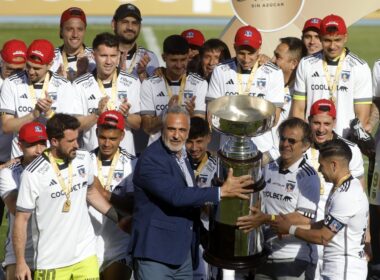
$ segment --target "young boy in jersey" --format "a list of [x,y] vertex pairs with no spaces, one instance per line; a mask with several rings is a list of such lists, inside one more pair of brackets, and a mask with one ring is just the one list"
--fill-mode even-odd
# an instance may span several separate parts
[[342,137],[348,137],[350,130],[350,124],[355,118],[359,119],[363,127],[367,129],[372,101],[372,88],[371,73],[367,63],[358,57],[345,47],[348,39],[347,29],[344,20],[340,16],[334,15],[329,15],[322,20],[319,33],[322,44],[322,51],[310,56],[305,57],[301,60],[297,70],[295,85],[295,91],[290,115],[306,120],[309,115],[312,104],[319,99],[327,99],[331,100],[335,103],[337,114],[335,132]]
[[206,110],[205,97],[207,90],[207,82],[195,73],[187,73],[189,46],[185,38],[179,35],[171,35],[164,40],[163,47],[163,58],[167,67],[162,68],[162,75],[154,76],[146,80],[142,83],[141,94],[141,104],[142,126],[145,132],[150,135],[149,144],[160,137],[160,132],[162,128],[162,123],[161,119],[164,112],[170,107],[174,105],[184,106],[188,111],[191,116],[198,116],[204,118]]
[[280,234],[286,234],[311,243],[319,244],[324,246],[323,255],[323,260],[322,279],[339,280],[343,279],[350,280],[364,280],[367,276],[367,265],[366,254],[364,250],[369,214],[368,200],[365,192],[359,180],[353,177],[350,172],[349,166],[352,156],[351,150],[345,141],[341,139],[333,139],[325,143],[320,150],[319,162],[320,166],[319,169],[326,181],[332,183],[333,187],[326,203],[326,212],[323,218],[307,227],[299,226],[283,215],[272,224],[273,228]]
[[[19,133],[18,142],[23,155],[18,161],[7,166],[0,170],[0,194],[7,207],[8,211],[7,217],[8,219],[8,229],[9,227],[5,249],[5,256],[3,264],[2,264],[5,269],[6,279],[12,280],[15,279],[16,260],[13,248],[12,235],[16,209],[16,204],[21,177],[24,168],[37,157],[46,149],[47,136],[45,126],[37,122],[31,122],[22,126]],[[27,264],[31,269],[33,271],[35,267],[33,258],[34,254],[31,232],[31,225],[28,224],[25,252],[25,259]]]
[[[92,162],[95,173],[101,183],[104,190],[103,193],[107,200],[114,202],[117,195],[120,201],[118,205],[124,208],[128,203],[127,195],[133,195],[133,190],[132,175],[136,162],[136,158],[124,149],[120,147],[120,143],[125,136],[125,120],[123,115],[119,111],[111,110],[101,114],[97,122],[97,135],[99,146],[91,154]],[[112,221],[96,210],[95,208],[91,207],[90,212],[97,240],[97,255],[99,263],[101,278],[105,280],[122,279],[129,279],[133,270],[128,265],[129,262],[127,254],[129,235],[123,231]],[[126,211],[126,209],[121,210]]]
[[185,38],[189,45],[189,61],[187,66],[187,70],[190,72],[197,72],[200,62],[200,49],[204,43],[205,41],[204,34],[203,36],[202,32],[196,29],[187,29],[187,30],[182,31],[181,36]]
[[[209,125],[207,121],[199,117],[192,117],[190,121],[190,128],[188,137],[185,144],[188,157],[191,166],[194,171],[196,183],[200,187],[211,187],[211,182],[217,169],[216,158],[207,151],[207,147],[211,140],[211,134]],[[203,259],[203,249],[201,246],[199,251],[200,255],[198,268],[194,272],[194,279],[207,279],[208,271],[208,264]],[[204,228],[208,231],[209,225],[209,211],[208,206],[202,207],[201,218]],[[207,234],[205,231],[203,234]]]
[[131,130],[140,128],[141,119],[139,114],[140,110],[140,81],[135,77],[118,68],[120,58],[119,41],[115,35],[108,33],[101,33],[94,38],[93,43],[94,58],[96,62],[96,69],[92,72],[84,75],[76,79],[73,83],[74,88],[81,99],[79,103],[80,108],[77,113],[84,131],[83,140],[83,148],[89,151],[91,151],[97,147],[96,126],[97,116],[106,110],[117,110],[121,112],[126,119],[125,126],[125,136],[120,146],[128,150],[131,154],[135,154],[134,143]]
[[117,222],[118,216],[116,209],[100,194],[101,184],[94,174],[90,153],[78,149],[78,138],[80,123],[76,118],[65,114],[55,114],[47,123],[46,129],[51,148],[46,150],[25,168],[21,180],[16,206],[16,215],[13,234],[13,244],[16,257],[16,279],[26,279],[31,280],[31,272],[25,260],[26,231],[28,220],[33,216],[32,232],[34,244],[35,260],[35,279],[63,279],[99,279],[99,272],[96,254],[96,240],[88,209],[88,204],[92,206],[112,220]]
[[0,108],[3,133],[14,133],[12,147],[12,158],[20,156],[21,152],[17,145],[17,134],[21,126],[26,123],[36,120],[44,124],[50,118],[57,112],[72,114],[74,113],[73,104],[76,97],[70,82],[66,79],[50,71],[54,56],[54,46],[47,40],[43,39],[34,40],[28,47],[27,52],[26,71],[19,72],[5,80],[1,91],[0,102]]
[[121,52],[120,67],[122,69],[127,73],[134,76],[142,81],[148,77],[152,76],[156,68],[159,67],[159,62],[156,55],[151,51],[141,46],[137,46],[137,40],[140,33],[142,19],[140,10],[134,5],[130,3],[119,5],[116,10],[112,20],[112,28],[119,41],[119,47]]
[[95,67],[95,62],[92,53],[92,49],[85,46],[84,43],[84,39],[87,25],[86,16],[83,10],[77,7],[70,7],[62,13],[60,21],[60,29],[59,33],[60,37],[63,41],[63,45],[55,49],[55,56],[51,70],[51,71],[55,72],[71,81],[83,74],[87,72],[91,72]]

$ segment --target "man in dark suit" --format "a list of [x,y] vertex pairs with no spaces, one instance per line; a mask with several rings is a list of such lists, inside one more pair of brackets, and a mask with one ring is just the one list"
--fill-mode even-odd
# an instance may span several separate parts
[[195,219],[199,219],[199,213],[195,210],[206,203],[218,203],[220,199],[227,197],[239,197],[243,199],[248,199],[246,186],[253,184],[251,176],[247,175],[239,177],[233,177],[231,168],[225,183],[219,188],[198,188],[195,183],[194,175],[186,156],[185,143],[188,136],[190,121],[189,115],[185,108],[175,105],[169,108],[163,119],[162,137],[147,148],[138,161],[134,174],[133,181],[135,185],[135,204],[133,220],[133,226],[130,247],[134,262],[134,277],[139,280],[182,279],[193,279],[192,256],[196,256],[196,246],[194,240],[196,229]]

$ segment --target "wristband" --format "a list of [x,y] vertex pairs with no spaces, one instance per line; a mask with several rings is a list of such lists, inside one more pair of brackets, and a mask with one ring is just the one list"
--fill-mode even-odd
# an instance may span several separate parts
[[289,233],[288,231],[289,234],[294,236],[295,234],[295,232],[298,227],[294,225],[291,225],[289,229]]
[[271,222],[275,221],[276,219],[276,217],[273,213],[271,216]]

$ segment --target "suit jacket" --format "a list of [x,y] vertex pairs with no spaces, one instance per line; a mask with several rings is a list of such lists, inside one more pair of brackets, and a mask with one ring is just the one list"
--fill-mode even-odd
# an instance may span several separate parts
[[[135,188],[135,202],[133,218],[133,224],[130,243],[130,252],[134,258],[144,258],[171,265],[181,265],[185,260],[191,248],[194,235],[194,219],[199,219],[199,212],[194,210],[208,202],[218,203],[219,197],[218,188],[198,188],[195,184],[194,174],[187,159],[186,161],[188,169],[193,178],[194,187],[187,187],[185,177],[172,152],[167,149],[161,138],[148,146],[139,159],[134,172],[133,181]],[[195,211],[198,215],[194,215]]]

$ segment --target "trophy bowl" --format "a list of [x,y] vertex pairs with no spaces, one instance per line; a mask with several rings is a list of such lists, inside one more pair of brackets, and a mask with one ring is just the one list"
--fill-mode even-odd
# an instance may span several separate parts
[[261,98],[244,95],[238,95],[236,96],[224,96],[211,101],[208,105],[208,120],[216,130],[225,134],[240,137],[250,137],[257,136],[264,133],[273,126],[275,119],[275,106],[271,103]]

